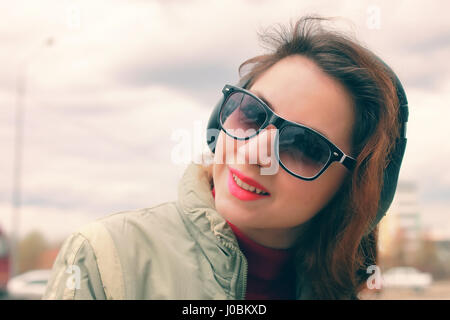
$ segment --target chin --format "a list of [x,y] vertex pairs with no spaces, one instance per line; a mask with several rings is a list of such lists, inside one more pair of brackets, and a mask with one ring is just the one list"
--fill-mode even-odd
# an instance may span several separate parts
[[221,216],[225,219],[236,225],[245,225],[247,226],[252,225],[258,222],[258,218],[261,217],[261,212],[255,212],[255,210],[241,208],[237,203],[229,200],[233,199],[222,199],[218,198],[216,201],[216,209]]

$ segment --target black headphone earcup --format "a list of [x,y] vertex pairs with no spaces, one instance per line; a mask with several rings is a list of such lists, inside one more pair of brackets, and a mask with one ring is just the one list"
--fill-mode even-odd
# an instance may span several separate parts
[[[222,96],[216,104],[212,111],[208,122],[207,129],[207,134],[206,136],[207,144],[212,153],[215,153],[215,149],[216,145],[221,129],[219,115],[220,108],[223,102],[224,97]],[[243,88],[247,88],[248,84],[250,83],[251,79],[246,78],[242,78],[236,86]]]
[[389,73],[395,87],[399,105],[398,117],[400,124],[400,138],[396,141],[395,146],[389,156],[390,161],[383,174],[383,183],[380,196],[376,218],[371,224],[365,235],[368,235],[377,225],[386,214],[393,200],[397,187],[399,174],[407,143],[406,132],[406,124],[408,120],[409,113],[408,102],[404,88],[400,80],[392,68],[387,65],[381,58],[375,55],[374,57],[383,64]]
[[377,225],[385,215],[391,204],[393,200],[396,191],[400,169],[403,157],[405,152],[407,140],[406,138],[400,138],[399,142],[396,145],[395,149],[392,154],[392,158],[385,170],[383,176],[383,184],[380,196],[379,204],[376,218],[372,223],[366,234],[369,234]]

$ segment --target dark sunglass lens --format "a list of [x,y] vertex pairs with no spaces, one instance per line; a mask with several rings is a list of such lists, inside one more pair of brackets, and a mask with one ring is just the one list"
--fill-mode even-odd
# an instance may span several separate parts
[[331,152],[328,145],[320,136],[313,132],[300,127],[289,126],[281,130],[279,142],[279,152],[280,160],[285,167],[294,173],[306,178],[312,178],[320,172],[329,160]]
[[237,137],[244,138],[255,134],[261,127],[264,123],[267,117],[266,111],[265,111],[263,106],[255,99],[250,95],[240,92],[235,92],[230,95],[221,109],[220,120],[223,128],[230,134]]

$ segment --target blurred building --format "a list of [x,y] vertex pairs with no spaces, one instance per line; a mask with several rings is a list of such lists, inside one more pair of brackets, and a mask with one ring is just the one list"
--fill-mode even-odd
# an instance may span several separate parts
[[442,267],[443,276],[448,278],[449,276],[450,278],[450,239],[441,239],[439,240],[434,240],[434,244],[436,249],[436,253],[440,263],[443,268]]
[[393,201],[386,215],[381,221],[379,225],[379,251],[381,257],[391,257],[394,255],[402,255],[406,263],[410,262],[419,248],[422,229],[421,213],[418,203],[418,195],[417,186],[414,182],[408,181],[399,181]]
[[60,249],[58,248],[53,248],[43,251],[39,256],[36,263],[36,269],[52,269],[54,263],[58,254]]
[[8,243],[8,239],[5,233],[2,232],[1,227],[0,230],[0,296],[6,290],[6,286],[10,276],[10,252]]

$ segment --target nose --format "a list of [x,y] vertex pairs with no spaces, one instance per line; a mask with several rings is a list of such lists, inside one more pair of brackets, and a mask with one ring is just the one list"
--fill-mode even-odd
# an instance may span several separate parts
[[276,136],[277,132],[277,128],[272,124],[262,130],[258,135],[254,136],[248,140],[243,140],[237,141],[237,150],[235,150],[237,155],[238,163],[255,164],[263,168],[268,168],[272,166],[276,160],[275,157],[275,151],[274,149]]

